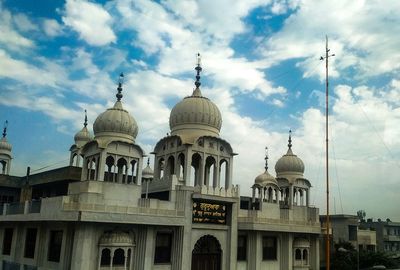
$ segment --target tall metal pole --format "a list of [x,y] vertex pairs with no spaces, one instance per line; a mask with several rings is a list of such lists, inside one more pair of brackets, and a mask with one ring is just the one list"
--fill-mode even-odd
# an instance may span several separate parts
[[329,106],[328,99],[329,95],[328,64],[328,60],[330,56],[335,56],[335,54],[329,55],[328,41],[328,37],[326,35],[326,48],[325,57],[321,57],[320,60],[325,60],[326,68],[326,93],[325,97],[326,105],[325,116],[326,120],[325,123],[326,145],[325,143],[326,149],[326,236],[326,270],[330,270],[330,238],[329,233],[330,227],[329,204],[329,148],[328,150],[329,142],[328,126],[329,122]]
[[328,159],[329,153],[328,146],[329,142],[328,137],[329,139],[328,132],[328,123],[329,119],[328,115],[329,111],[328,107],[329,103],[328,104],[329,98],[329,90],[328,69],[328,54],[329,50],[328,47],[328,38],[326,35],[326,54],[325,58],[326,62],[326,116],[326,131],[325,129],[326,135],[326,213],[327,211],[326,220],[326,256],[327,270],[330,270],[330,242],[329,231],[330,227],[329,210],[329,157]]

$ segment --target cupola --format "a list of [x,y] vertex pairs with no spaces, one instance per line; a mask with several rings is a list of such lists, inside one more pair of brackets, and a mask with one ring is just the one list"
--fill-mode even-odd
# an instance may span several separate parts
[[195,69],[197,73],[195,84],[196,87],[191,96],[186,97],[173,107],[170,116],[169,123],[171,131],[171,135],[179,135],[185,141],[192,141],[201,136],[210,136],[219,137],[219,133],[221,128],[222,122],[221,114],[217,106],[210,100],[202,95],[200,88],[201,83],[200,80],[200,73],[202,69],[200,62],[200,54],[198,54],[198,61]]
[[292,150],[292,146],[291,131],[289,131],[288,149],[287,153],[280,158],[277,162],[275,166],[275,170],[277,175],[278,178],[287,174],[294,175],[303,176],[305,168],[302,160],[294,154]]
[[138,126],[134,118],[130,115],[128,111],[123,108],[121,100],[123,96],[121,92],[122,92],[122,87],[124,76],[121,72],[117,90],[119,92],[116,94],[117,100],[112,108],[108,109],[97,117],[93,125],[94,134],[96,139],[113,140],[119,140],[126,141],[133,144],[138,133]]

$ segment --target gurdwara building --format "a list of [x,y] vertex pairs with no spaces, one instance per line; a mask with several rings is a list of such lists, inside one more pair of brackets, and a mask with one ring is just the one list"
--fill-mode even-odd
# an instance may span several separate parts
[[[239,186],[232,184],[235,152],[229,142],[220,137],[222,117],[217,105],[201,93],[200,72],[202,68],[198,64],[194,91],[174,106],[169,117],[170,133],[158,141],[153,150],[154,164],[150,166],[146,153],[135,141],[139,128],[135,119],[122,105],[122,81],[118,85],[115,104],[97,117],[93,125],[94,137],[89,130],[85,116],[84,127],[74,137],[75,142],[70,149],[70,165],[64,167],[19,177],[10,175],[10,168],[12,161],[12,146],[7,140],[5,128],[0,144],[0,269],[61,269],[84,270],[115,269],[122,270],[202,270],[319,269],[319,241],[320,227],[318,209],[309,205],[311,183],[303,176],[305,168],[302,160],[293,153],[291,134],[289,138],[288,150],[275,164],[276,178],[268,172],[268,156],[263,174],[249,175],[249,185],[243,188],[252,189],[252,196],[240,196]],[[252,156],[252,152],[239,154]]]

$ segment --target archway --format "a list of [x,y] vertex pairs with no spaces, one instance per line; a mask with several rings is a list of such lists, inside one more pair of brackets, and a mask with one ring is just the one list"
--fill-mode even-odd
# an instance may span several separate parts
[[192,252],[192,263],[191,270],[221,270],[221,266],[222,252],[220,244],[218,240],[213,236],[209,235],[205,235],[199,239],[196,243]]

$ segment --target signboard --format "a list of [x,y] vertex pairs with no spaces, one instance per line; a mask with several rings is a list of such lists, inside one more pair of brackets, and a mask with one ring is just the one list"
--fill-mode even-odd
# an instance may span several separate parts
[[226,223],[226,205],[212,202],[213,203],[202,201],[193,201],[193,205],[192,218],[193,223],[200,223],[217,224],[221,224],[225,225]]

